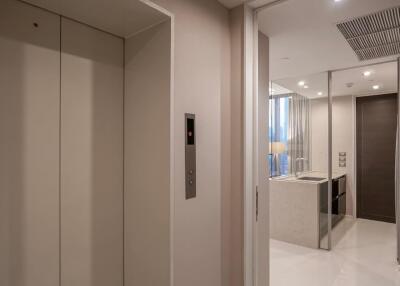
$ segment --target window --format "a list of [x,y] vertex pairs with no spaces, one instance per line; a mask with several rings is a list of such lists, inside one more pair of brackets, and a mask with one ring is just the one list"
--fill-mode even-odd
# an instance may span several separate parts
[[269,160],[270,173],[271,177],[279,176],[284,175],[289,175],[289,170],[288,145],[289,123],[289,107],[290,95],[284,95],[282,96],[271,96],[269,103],[269,112],[270,116],[269,125],[269,130],[270,152],[268,160]]
[[[287,93],[278,95],[271,95],[269,102],[269,112],[270,116],[269,125],[269,133],[270,147],[269,158],[270,176],[273,177],[293,174],[297,171],[306,171],[310,170],[310,137],[309,127],[310,109],[310,104],[309,99],[299,94],[293,93]],[[301,157],[301,161],[297,162]]]

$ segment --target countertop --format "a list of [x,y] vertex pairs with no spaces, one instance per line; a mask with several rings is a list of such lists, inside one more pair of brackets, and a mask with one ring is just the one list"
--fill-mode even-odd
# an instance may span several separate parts
[[[326,179],[319,181],[313,181],[299,180],[298,177],[294,176],[295,175],[287,176],[283,176],[271,178],[269,179],[275,181],[294,182],[298,183],[315,184],[320,184],[328,181],[328,173],[326,172],[314,171],[310,171],[308,172],[304,172],[299,175],[299,178],[304,177],[311,177],[326,178]],[[332,179],[336,179],[346,175],[346,173],[344,172],[333,172],[332,175]]]

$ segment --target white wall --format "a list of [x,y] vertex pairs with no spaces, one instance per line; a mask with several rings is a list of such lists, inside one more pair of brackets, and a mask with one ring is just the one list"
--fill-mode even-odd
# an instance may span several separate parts
[[122,286],[123,270],[123,40],[92,28],[70,20],[62,19],[61,96],[61,285]]
[[[229,95],[229,63],[230,59],[229,24],[228,11],[215,0],[156,0],[155,2],[168,10],[175,15],[175,63],[175,92],[174,96],[175,142],[174,152],[175,170],[175,178],[174,257],[174,272],[175,286],[217,286],[221,285],[222,245],[221,199],[222,193],[222,154],[223,142],[221,122],[222,118],[221,103],[223,97]],[[190,200],[185,200],[184,138],[184,112],[196,113],[197,141],[197,198]]]
[[[59,17],[13,0],[3,0],[0,5],[0,213],[0,285],[9,286],[13,285],[24,286],[51,286],[58,285],[59,277],[59,142],[59,107],[60,103],[59,88],[60,53],[59,48]],[[37,29],[32,23],[39,23]]]
[[141,286],[170,286],[170,234],[171,230],[170,205],[170,169],[171,163],[170,148],[171,130],[170,109],[171,99],[170,90],[171,68],[171,22],[167,21],[142,32],[126,40],[125,55],[125,122],[124,126],[125,134],[125,267],[125,286]]
[[[348,215],[354,215],[353,210],[355,196],[354,181],[354,117],[353,96],[341,96],[333,98],[333,111],[332,124],[333,146],[332,150],[333,168],[333,172],[345,172],[347,175],[347,200],[346,202]],[[328,103],[327,98],[311,100],[311,108],[312,156],[312,170],[319,171],[327,172],[328,164]],[[339,166],[339,152],[347,152],[347,164],[345,168]]]
[[[333,97],[333,146],[332,151],[333,153],[332,158],[333,168],[333,172],[346,172],[347,176],[347,188],[346,213],[349,215],[354,215],[353,210],[355,196],[354,179],[355,181],[354,166],[354,120],[355,116],[352,96]],[[339,152],[347,152],[347,162],[346,167],[339,167]]]
[[310,124],[311,134],[311,162],[312,170],[315,171],[328,172],[328,98],[321,98],[319,99],[314,99],[310,101],[311,109],[311,120]]

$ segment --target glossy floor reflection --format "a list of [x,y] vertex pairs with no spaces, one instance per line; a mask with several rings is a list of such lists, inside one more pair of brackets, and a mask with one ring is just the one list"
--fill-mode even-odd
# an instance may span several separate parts
[[310,249],[274,240],[271,240],[271,286],[287,286],[291,285],[304,286],[400,286],[400,269],[396,260],[396,228],[394,224],[365,220],[358,220],[346,219],[335,228],[333,236],[335,245],[334,249],[330,252],[319,250]]

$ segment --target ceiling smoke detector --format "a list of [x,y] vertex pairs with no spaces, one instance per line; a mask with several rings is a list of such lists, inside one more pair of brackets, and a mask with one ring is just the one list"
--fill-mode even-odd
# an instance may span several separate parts
[[396,55],[400,53],[400,7],[396,7],[378,12],[367,16],[356,18],[352,20],[337,24],[338,28],[348,42],[351,47],[355,52],[361,61]]

